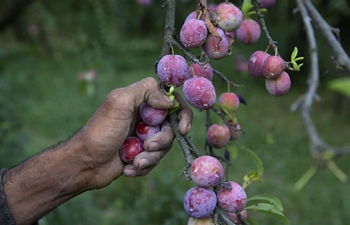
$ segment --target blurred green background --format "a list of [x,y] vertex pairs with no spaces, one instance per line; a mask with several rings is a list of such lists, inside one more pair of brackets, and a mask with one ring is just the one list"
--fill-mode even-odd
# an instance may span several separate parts
[[[161,6],[164,1],[155,1],[148,7],[129,0],[107,1],[81,0],[64,0],[58,1],[36,0],[15,18],[14,22],[0,29],[0,168],[9,168],[30,156],[66,138],[75,131],[81,128],[111,89],[128,85],[148,76],[156,77],[153,67],[161,52],[165,11]],[[298,46],[300,54],[306,58],[300,73],[291,72],[292,88],[288,94],[280,98],[270,96],[265,90],[264,81],[253,79],[249,74],[236,70],[235,58],[240,55],[248,58],[255,50],[265,50],[267,45],[264,34],[255,46],[244,46],[237,42],[232,49],[233,54],[219,61],[210,61],[212,66],[224,73],[232,81],[245,87],[231,90],[244,96],[249,105],[241,105],[237,112],[237,116],[245,135],[237,141],[230,143],[230,147],[238,150],[229,174],[231,179],[241,183],[243,175],[254,169],[254,165],[248,157],[239,151],[242,145],[255,151],[263,161],[265,170],[263,182],[255,183],[247,188],[248,197],[263,193],[272,194],[280,198],[285,208],[285,214],[293,224],[305,225],[314,224],[325,224],[344,225],[350,221],[350,183],[342,183],[327,169],[321,170],[299,193],[292,190],[293,185],[314,162],[308,150],[309,144],[299,112],[291,112],[289,108],[293,102],[307,91],[308,59],[308,49],[300,15],[292,13],[296,6],[294,1],[280,0],[276,6],[265,14],[270,34],[278,43],[280,53],[287,61],[294,47]],[[175,142],[173,149],[148,176],[135,179],[121,178],[102,190],[87,192],[63,204],[41,220],[42,225],[61,224],[157,224],[170,225],[187,224],[188,217],[183,210],[182,201],[184,194],[193,184],[180,177],[185,160],[179,147]],[[349,99],[327,89],[327,81],[346,75],[334,69],[329,49],[317,32],[321,69],[320,85],[318,93],[322,100],[314,104],[312,115],[322,138],[329,144],[341,147],[349,143],[350,137]],[[344,47],[349,53],[350,47],[349,42],[345,43],[349,34],[348,24],[350,20],[348,3],[344,0],[330,1],[313,1],[331,25],[340,28]],[[205,132],[205,113],[194,110],[193,128],[189,135],[199,150],[203,152]],[[176,27],[178,31],[187,15],[195,9],[196,1],[177,1]],[[271,216],[250,211],[248,216],[259,224],[281,224],[279,220]],[[337,164],[349,177],[350,173],[349,156],[336,159]],[[97,77],[89,82],[84,82],[77,77],[89,70],[96,70]],[[226,90],[227,85],[216,76],[213,80],[218,94]],[[9,0],[0,2],[0,16],[8,2],[17,2]],[[212,4],[221,1],[207,1]],[[232,1],[239,5],[241,1]]]

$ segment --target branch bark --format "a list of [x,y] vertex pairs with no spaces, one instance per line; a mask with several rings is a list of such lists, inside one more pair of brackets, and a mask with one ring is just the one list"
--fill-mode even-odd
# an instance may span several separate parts
[[[331,151],[334,157],[339,156],[346,154],[350,154],[350,147],[341,148],[341,149],[327,145],[319,135],[315,126],[312,120],[311,113],[311,109],[313,104],[313,100],[318,97],[316,92],[319,84],[319,73],[320,75],[319,66],[317,44],[314,32],[314,29],[311,23],[312,20],[310,11],[308,9],[315,7],[306,4],[312,4],[307,0],[296,0],[300,13],[302,17],[306,32],[309,45],[310,61],[310,69],[309,78],[307,82],[309,87],[307,93],[301,98],[297,99],[297,103],[292,105],[293,109],[298,108],[295,106],[301,104],[301,116],[307,132],[310,142],[310,149],[312,156],[320,161],[322,165],[324,165],[323,161],[325,161],[324,156],[321,154],[327,151]],[[338,53],[344,57],[343,53]],[[322,29],[326,29],[324,26]],[[349,64],[350,67],[350,61]]]
[[326,41],[333,53],[334,58],[337,66],[344,69],[350,74],[350,59],[349,57],[340,43],[336,36],[334,35],[334,31],[338,32],[340,31],[336,30],[327,23],[323,18],[315,7],[311,2],[310,0],[304,0],[304,8],[306,8],[308,12],[308,14],[312,20],[312,22],[318,29],[320,33]]

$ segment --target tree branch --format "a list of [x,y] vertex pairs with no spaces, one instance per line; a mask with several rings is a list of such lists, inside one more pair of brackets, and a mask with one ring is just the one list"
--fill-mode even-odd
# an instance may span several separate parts
[[339,30],[332,27],[327,23],[319,13],[310,0],[304,0],[304,6],[307,10],[309,15],[312,20],[312,22],[318,29],[320,33],[326,41],[333,53],[334,58],[337,66],[344,69],[350,74],[350,59],[349,57],[341,45],[338,39],[334,34],[335,33],[339,33]]
[[[333,157],[342,156],[340,155],[350,154],[350,147],[346,147],[341,149],[330,146],[323,141],[319,135],[315,126],[312,120],[310,112],[313,104],[313,100],[318,98],[316,91],[319,84],[319,66],[317,45],[313,27],[311,23],[310,11],[307,10],[312,6],[306,4],[312,4],[307,0],[296,0],[300,13],[302,17],[306,32],[309,45],[310,61],[310,69],[309,78],[307,82],[309,87],[307,93],[303,96],[297,99],[291,108],[296,109],[301,104],[301,116],[307,132],[310,142],[310,149],[311,153],[314,158],[318,159],[321,164],[324,165],[325,157],[322,153],[328,151],[332,152]],[[350,67],[350,61],[349,64]]]

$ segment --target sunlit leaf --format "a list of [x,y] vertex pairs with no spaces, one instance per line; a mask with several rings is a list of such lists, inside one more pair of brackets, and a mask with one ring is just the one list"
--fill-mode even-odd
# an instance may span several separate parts
[[256,203],[258,204],[251,205],[245,208],[245,209],[250,210],[255,210],[264,213],[272,215],[279,219],[286,225],[290,225],[290,223],[288,219],[279,208],[274,205],[272,205],[268,203]]
[[292,61],[293,67],[296,71],[300,71],[299,70],[298,64],[294,61]]
[[291,60],[292,62],[296,60],[293,59],[295,59],[298,53],[298,49],[299,48],[295,47],[291,55]]
[[293,60],[296,61],[303,60],[305,58],[303,57],[298,57]]
[[334,79],[328,82],[328,85],[327,85],[329,89],[343,94],[349,98],[350,98],[350,77],[342,77],[344,78],[340,78]]
[[242,5],[242,12],[244,16],[247,15],[248,11],[252,9],[253,7],[252,2],[251,4],[251,0],[244,0],[243,4]]
[[248,198],[247,205],[248,206],[253,205],[259,203],[267,203],[271,204],[275,206],[280,210],[283,211],[284,209],[282,204],[280,200],[275,196],[267,194],[260,194]]

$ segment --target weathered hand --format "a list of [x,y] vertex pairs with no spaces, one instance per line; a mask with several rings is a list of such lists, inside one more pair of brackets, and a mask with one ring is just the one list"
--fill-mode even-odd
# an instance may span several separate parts
[[[85,156],[83,161],[90,169],[87,176],[88,180],[92,178],[93,182],[88,182],[91,184],[90,189],[102,188],[110,183],[124,173],[125,176],[137,176],[147,174],[171,148],[174,138],[174,134],[169,122],[164,122],[160,132],[146,140],[144,144],[145,152],[143,152],[136,157],[133,164],[126,165],[121,160],[119,156],[119,150],[125,139],[133,133],[136,124],[139,120],[139,106],[144,102],[156,108],[163,109],[168,109],[172,108],[174,104],[160,88],[157,82],[154,78],[146,78],[138,82],[127,87],[116,89],[111,91],[84,127],[78,132],[77,136],[82,141]],[[190,128],[192,119],[192,112],[186,105],[179,95],[175,93],[176,98],[178,99],[181,105],[179,113],[179,129],[182,134],[187,134]]]

